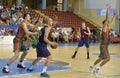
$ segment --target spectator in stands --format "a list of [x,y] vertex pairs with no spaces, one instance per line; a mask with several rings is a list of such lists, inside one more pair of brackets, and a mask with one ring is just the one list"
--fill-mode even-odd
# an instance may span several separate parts
[[117,37],[117,36],[116,32],[112,29],[110,29],[110,36],[113,37]]
[[60,32],[59,35],[59,42],[64,43],[65,41],[64,36],[62,32]]
[[0,36],[4,36],[4,34],[5,30],[1,28],[0,29]]
[[12,20],[14,25],[17,25],[17,21],[19,17],[18,18],[17,12],[14,12],[12,15]]
[[74,33],[72,32],[70,32],[69,36],[68,40],[69,38],[69,42],[73,42]]
[[20,25],[21,23],[21,21],[22,23],[24,19],[23,18],[23,14],[21,13],[19,13],[19,16],[17,17],[19,17],[16,23],[18,24],[16,25]]
[[118,37],[120,37],[120,33],[119,32]]
[[75,31],[75,27],[73,25],[71,28],[71,32],[74,33]]
[[3,6],[1,2],[0,5],[0,15],[2,12]]

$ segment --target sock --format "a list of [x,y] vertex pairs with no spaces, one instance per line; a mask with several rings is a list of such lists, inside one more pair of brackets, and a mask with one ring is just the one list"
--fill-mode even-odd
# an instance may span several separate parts
[[87,52],[87,56],[89,57],[89,52]]
[[46,72],[47,68],[47,66],[44,66],[42,72],[42,73]]
[[87,52],[87,59],[90,59],[89,54],[89,52]]
[[101,67],[100,64],[97,68],[98,69],[102,68]]
[[20,59],[19,64],[23,65],[23,60],[21,60]]
[[4,67],[8,69],[9,68],[9,64],[8,64]]
[[94,67],[96,65],[93,64],[90,66]]
[[77,52],[76,50],[74,53],[74,56],[76,56]]
[[23,62],[23,60],[20,60],[20,62]]
[[29,67],[29,69],[33,69],[33,65]]

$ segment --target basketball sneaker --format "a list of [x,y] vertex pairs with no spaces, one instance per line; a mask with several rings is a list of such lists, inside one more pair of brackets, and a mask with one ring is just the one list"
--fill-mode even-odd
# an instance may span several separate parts
[[93,72],[94,67],[93,66],[89,66],[90,73],[91,72]]
[[51,75],[49,75],[45,72],[43,73],[41,73],[40,76],[43,77],[49,77]]
[[72,56],[72,58],[73,60],[76,56],[77,52],[76,50]]
[[75,57],[75,55],[73,55],[72,58],[73,60]]
[[25,69],[26,67],[21,64],[19,64],[18,63],[17,68]]
[[93,71],[93,73],[97,78],[98,74],[99,68],[95,68]]
[[31,73],[34,69],[27,68],[27,71],[31,71]]
[[4,67],[2,70],[2,72],[7,73],[9,73],[9,70],[8,69]]

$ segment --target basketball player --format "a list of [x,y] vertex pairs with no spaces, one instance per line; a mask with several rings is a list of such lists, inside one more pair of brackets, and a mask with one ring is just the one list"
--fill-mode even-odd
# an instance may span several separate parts
[[[110,56],[109,53],[108,48],[110,41],[109,26],[110,28],[111,24],[112,26],[115,18],[115,13],[114,15],[111,22],[108,21],[108,10],[110,9],[110,5],[107,5],[106,18],[103,22],[103,24],[101,36],[100,49],[100,53],[99,57],[94,63],[94,64],[90,66],[90,71],[92,71],[95,76],[98,76],[98,70],[110,60]],[[95,67],[95,65],[98,65],[96,64],[100,63],[98,67]]]
[[[44,23],[43,22],[43,17],[38,17],[34,24],[36,27],[33,29],[29,31],[36,32],[40,31],[39,30],[38,26],[39,27],[43,27]],[[36,48],[38,40],[37,41],[38,37],[37,39],[38,36],[30,36],[30,47],[35,48]]]
[[14,45],[14,56],[11,58],[10,59],[6,65],[7,66],[3,67],[2,71],[5,73],[9,73],[9,66],[18,58],[21,51],[23,52],[20,58],[20,64],[17,65],[18,68],[22,68],[24,69],[27,67],[23,66],[23,61],[25,57],[27,54],[27,48],[28,50],[30,40],[29,35],[35,35],[39,34],[36,32],[34,33],[29,31],[28,26],[32,26],[30,27],[33,28],[35,27],[33,25],[29,23],[30,19],[30,15],[29,14],[25,14],[23,17],[24,19],[22,23],[21,21],[21,24],[13,41]]
[[85,43],[85,45],[87,49],[87,59],[91,58],[89,56],[89,37],[91,34],[89,27],[88,28],[85,24],[85,22],[82,23],[82,28],[79,29],[80,38],[81,38],[77,47],[75,50],[74,54],[73,54],[72,58],[75,58],[78,51],[79,47],[82,47]]
[[56,46],[58,44],[55,42],[51,42],[49,39],[51,32],[51,27],[53,23],[52,19],[47,19],[47,23],[46,21],[47,25],[48,26],[45,26],[40,30],[39,35],[39,39],[36,49],[37,53],[37,57],[33,62],[29,68],[28,67],[27,71],[32,71],[33,69],[33,65],[34,65],[40,61],[43,57],[48,59],[46,61],[45,63],[42,71],[40,75],[42,77],[49,77],[49,76],[46,72],[48,66],[52,58],[51,54],[47,48],[47,44],[49,44],[53,46]]

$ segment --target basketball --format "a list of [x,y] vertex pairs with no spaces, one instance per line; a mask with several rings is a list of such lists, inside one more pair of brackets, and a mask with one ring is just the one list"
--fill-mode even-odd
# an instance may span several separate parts
[[56,49],[58,46],[57,42],[55,46],[50,45],[52,49]]

